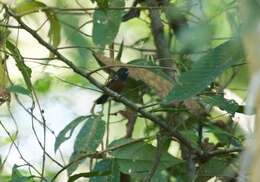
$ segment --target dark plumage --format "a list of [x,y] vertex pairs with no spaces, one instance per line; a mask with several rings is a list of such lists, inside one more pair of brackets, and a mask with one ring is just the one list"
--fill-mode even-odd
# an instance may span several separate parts
[[[107,83],[106,87],[107,87],[112,90],[119,93],[123,90],[126,85],[126,83],[128,75],[128,69],[126,68],[120,68],[114,75],[111,80]],[[104,94],[98,98],[95,102],[97,104],[104,104],[107,100],[109,97],[109,95]]]

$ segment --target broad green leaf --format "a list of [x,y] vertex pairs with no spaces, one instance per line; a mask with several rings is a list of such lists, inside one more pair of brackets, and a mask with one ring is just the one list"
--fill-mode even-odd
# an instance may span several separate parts
[[18,170],[18,166],[16,165],[14,165],[12,169],[12,173],[11,180],[10,182],[32,182],[31,177],[27,177],[22,175],[22,173]]
[[[130,142],[134,140],[128,139],[120,139],[118,140],[113,142],[110,146],[111,147],[122,146],[117,149],[113,150],[112,150],[111,154],[116,160],[119,166],[121,172],[133,175],[142,176],[147,174],[151,168],[154,163],[155,158],[157,149],[152,145],[149,144],[142,141],[138,142]],[[166,169],[166,168],[182,163],[183,161],[171,155],[167,152],[163,151],[161,155],[160,163],[158,167],[158,170]]]
[[232,65],[236,63],[240,60],[244,58],[243,50],[239,41],[235,40],[231,40],[224,43],[214,49],[209,53],[205,56],[204,56],[198,61],[194,63],[191,70],[181,74],[178,82],[172,89],[168,95],[165,99],[165,102],[168,103],[174,100],[177,101],[181,101],[189,98],[196,95],[202,91],[220,75],[228,68]]
[[95,153],[97,148],[102,141],[105,131],[105,123],[100,117],[92,116],[94,117],[89,117],[79,132],[74,143],[74,151],[70,158],[70,162],[76,161],[75,163],[68,168],[68,173],[71,174],[76,170],[81,161],[80,159],[84,156],[85,156],[89,154]]
[[20,85],[12,85],[10,86],[6,89],[10,92],[12,92],[25,95],[30,96],[30,94],[31,92],[27,89]]
[[30,92],[32,91],[31,74],[32,73],[31,68],[28,67],[24,62],[23,58],[20,53],[20,52],[16,46],[14,45],[9,41],[7,41],[6,44],[7,49],[11,52],[14,59],[16,63],[16,65],[22,74],[23,77],[26,84],[27,88]]
[[215,176],[220,177],[224,176],[225,177],[234,177],[234,176],[238,169],[238,166],[236,162],[223,158],[216,158],[217,157],[210,159],[210,160],[200,166],[202,167],[199,168],[198,175],[200,177],[211,177]]
[[169,175],[167,171],[165,170],[159,170],[161,171],[157,170],[153,176],[151,180],[151,182],[168,182],[168,178],[167,178]]
[[94,43],[101,48],[104,48],[106,44],[107,45],[111,44],[115,38],[118,32],[122,18],[123,10],[112,10],[108,9],[111,8],[123,8],[125,3],[124,4],[124,0],[110,0],[108,6],[109,8],[104,9],[100,10],[101,9],[95,10],[93,17],[93,31],[92,29],[93,41]]
[[81,152],[85,152],[83,153],[88,154],[96,152],[96,149],[99,145],[102,140],[105,130],[105,122],[99,117],[90,117],[86,122],[80,131],[78,135],[74,144],[74,151]]
[[64,141],[68,140],[71,136],[74,130],[81,122],[86,120],[89,117],[87,116],[82,116],[78,117],[72,121],[60,132],[56,138],[55,145],[55,153],[57,150]]
[[171,171],[170,175],[173,176],[174,176],[176,182],[184,182],[189,181],[190,178],[189,177],[187,171],[187,163],[181,163],[181,164],[171,167],[171,168],[170,172]]
[[225,99],[223,95],[211,95],[207,96],[201,96],[201,98],[202,102],[203,102],[210,105],[210,106],[214,106],[218,107],[222,110],[224,110],[231,114],[232,115],[236,114],[235,113],[239,108],[239,104],[237,103],[233,100],[231,100]]
[[[115,160],[111,159],[104,159],[96,163],[95,168],[94,166],[93,172],[97,173],[98,175],[96,175],[90,178],[90,182],[119,182],[120,180],[120,175],[119,168]],[[101,174],[107,174],[105,175],[100,175]]]

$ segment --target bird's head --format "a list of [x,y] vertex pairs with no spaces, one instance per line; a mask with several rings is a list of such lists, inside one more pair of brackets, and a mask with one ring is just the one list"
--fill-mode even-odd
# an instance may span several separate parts
[[122,80],[126,80],[128,76],[129,72],[127,68],[120,68],[116,73],[117,76]]

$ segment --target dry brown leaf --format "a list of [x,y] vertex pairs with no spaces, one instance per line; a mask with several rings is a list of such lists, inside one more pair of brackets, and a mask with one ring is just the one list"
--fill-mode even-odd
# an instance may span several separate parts
[[10,97],[11,97],[9,92],[4,89],[0,88],[0,105],[1,105],[7,101],[10,101]]
[[125,137],[127,138],[131,138],[133,133],[134,128],[137,117],[137,112],[132,110],[129,108],[125,109],[127,110],[120,110],[119,113],[129,121],[126,124],[126,133]]
[[170,81],[167,80],[153,72],[148,69],[135,67],[131,67],[131,65],[115,62],[112,58],[107,57],[102,54],[98,53],[95,53],[94,55],[99,63],[100,64],[104,66],[112,66],[111,69],[113,70],[117,70],[119,66],[128,67],[129,71],[129,76],[134,79],[137,80],[141,80],[147,84],[149,86],[155,90],[157,94],[160,98],[164,98],[170,91],[173,85]]
[[201,149],[202,148],[204,152],[208,152],[216,150],[217,146],[213,143],[209,142],[209,138],[205,138],[202,143],[201,145]]
[[197,100],[190,99],[190,100],[183,101],[185,102],[183,103],[184,105],[192,114],[196,116],[200,116],[204,114],[206,114],[204,108],[199,104]]

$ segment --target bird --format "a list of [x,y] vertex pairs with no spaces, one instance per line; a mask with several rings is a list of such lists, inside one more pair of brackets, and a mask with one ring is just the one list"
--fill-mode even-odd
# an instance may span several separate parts
[[[119,68],[113,76],[111,80],[106,84],[106,87],[118,93],[120,93],[125,87],[127,83],[127,80],[129,72],[127,68]],[[95,102],[97,104],[105,104],[109,97],[109,95],[105,94],[104,94],[98,98]]]

